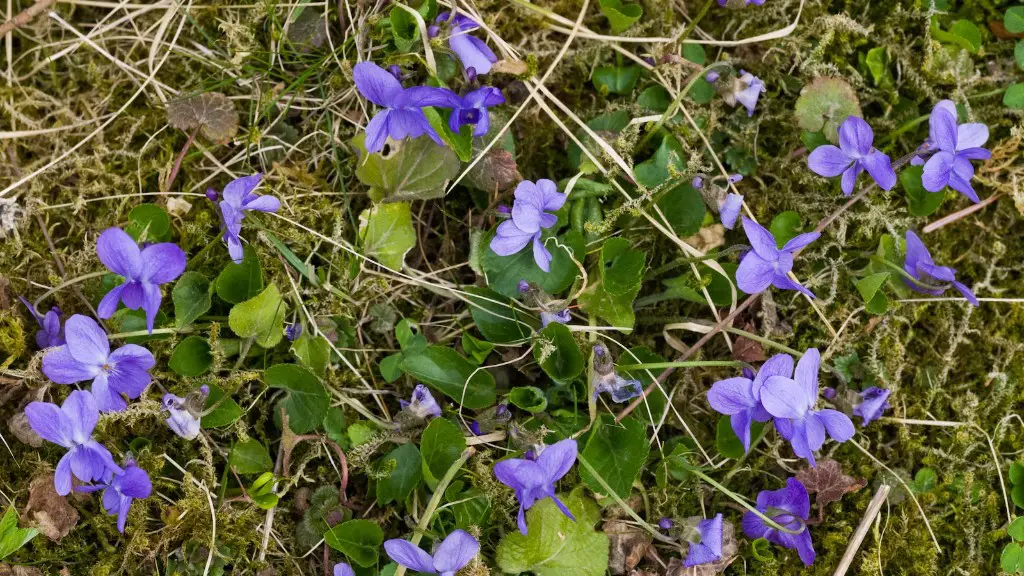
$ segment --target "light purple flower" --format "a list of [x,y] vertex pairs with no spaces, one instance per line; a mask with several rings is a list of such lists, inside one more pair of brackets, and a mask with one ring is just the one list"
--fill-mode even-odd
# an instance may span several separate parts
[[356,576],[354,571],[349,564],[342,562],[336,564],[333,568],[333,576]]
[[854,436],[855,429],[849,417],[841,412],[831,409],[814,410],[818,397],[818,375],[820,364],[820,355],[817,349],[811,347],[797,363],[793,379],[783,376],[772,376],[765,381],[760,393],[760,400],[765,410],[775,418],[775,427],[781,436],[790,442],[796,455],[807,459],[811,466],[815,466],[814,452],[822,446],[827,435],[837,442],[845,442]]
[[61,311],[59,307],[55,306],[48,311],[45,316],[40,316],[31,303],[23,297],[19,296],[19,300],[27,307],[39,325],[41,329],[36,332],[36,340],[37,346],[41,349],[63,345],[65,341],[64,331],[60,321]]
[[199,435],[201,424],[201,413],[209,392],[209,387],[204,385],[185,398],[169,393],[165,394],[162,399],[163,409],[170,415],[164,420],[174,433],[187,440],[193,440]]
[[535,502],[544,498],[550,497],[565,516],[574,521],[574,517],[567,507],[557,498],[554,484],[572,468],[577,456],[577,442],[573,439],[565,439],[543,449],[535,459],[507,459],[494,464],[494,474],[500,482],[514,489],[520,505],[517,521],[520,532],[527,535],[527,526],[525,518],[525,511],[532,507]]
[[703,188],[704,180],[704,176],[698,175],[691,180],[691,184],[693,188],[699,190]]
[[370,62],[360,62],[354,66],[353,75],[355,84],[359,92],[366,98],[384,109],[375,114],[366,127],[365,148],[370,153],[381,151],[388,136],[397,141],[407,138],[416,138],[426,133],[436,144],[443,145],[443,141],[428,121],[422,109],[426,106],[438,106],[450,108],[456,108],[460,103],[459,97],[452,91],[444,88],[422,86],[405,89],[389,72]]
[[663,530],[668,530],[674,527],[674,521],[667,517],[662,517],[658,522],[658,526]]
[[748,218],[742,217],[743,228],[752,247],[743,257],[736,272],[737,286],[747,294],[756,294],[764,291],[770,286],[786,290],[796,290],[812,298],[815,296],[807,289],[787,276],[793,265],[793,253],[808,245],[819,237],[820,233],[814,232],[801,234],[788,241],[781,250],[777,248],[777,244],[771,232]]
[[453,132],[458,133],[463,125],[473,125],[473,137],[479,137],[485,135],[489,129],[489,114],[487,108],[505,103],[505,99],[500,90],[493,87],[483,87],[469,93],[462,97],[459,106],[453,109],[449,118],[449,127]]
[[808,167],[817,174],[826,177],[833,177],[842,174],[841,189],[846,196],[851,196],[859,173],[866,171],[883,190],[891,190],[896,182],[896,175],[892,167],[889,156],[873,148],[873,131],[866,121],[856,116],[848,116],[838,128],[839,146],[823,145],[813,149],[808,158]]
[[862,401],[853,408],[853,414],[862,418],[862,426],[866,426],[871,422],[880,418],[885,410],[891,409],[888,401],[891,391],[887,389],[875,387],[870,387],[858,393]]
[[552,322],[563,324],[568,324],[571,320],[571,315],[568,309],[555,312],[543,311],[540,314],[540,318],[542,323],[542,327],[545,327]]
[[714,70],[712,70],[707,72],[705,76],[705,80],[709,83],[713,83],[717,81],[720,77],[720,73]]
[[551,213],[561,208],[566,203],[566,195],[558,192],[556,184],[549,179],[540,179],[536,183],[528,181],[520,182],[514,193],[515,199],[510,218],[499,225],[490,245],[491,250],[500,256],[508,256],[519,252],[532,241],[534,258],[538,266],[545,272],[550,272],[551,254],[541,241],[541,230],[550,228],[556,224],[557,216]]
[[982,147],[988,139],[989,131],[985,124],[977,123],[957,124],[957,113],[955,105],[951,100],[942,100],[935,106],[929,118],[930,130],[930,139],[939,150],[925,163],[922,176],[923,187],[930,192],[939,192],[947,185],[963,194],[976,203],[980,200],[969,182],[975,173],[971,160],[986,160],[992,157],[990,151]]
[[[755,5],[760,6],[764,4],[766,0],[745,0],[744,6],[748,6],[752,4]],[[727,5],[729,0],[718,0],[718,4],[723,7]]]
[[722,514],[718,513],[712,519],[705,519],[699,522],[696,529],[700,536],[700,541],[696,543],[690,543],[687,556],[683,564],[687,568],[703,564],[716,562],[722,558],[723,520]]
[[448,535],[437,548],[433,555],[429,554],[411,542],[403,539],[390,539],[383,544],[388,555],[392,560],[409,569],[426,574],[438,574],[442,576],[452,576],[470,562],[479,553],[479,543],[473,536],[461,529],[457,529]]
[[95,400],[89,392],[76,390],[71,393],[60,407],[48,402],[32,402],[25,407],[25,414],[31,429],[43,439],[69,449],[57,464],[54,481],[55,490],[58,494],[64,496],[70,493],[72,488],[72,474],[82,482],[102,479],[108,468],[118,474],[122,472],[107,449],[92,438],[92,433],[98,421],[99,411]]
[[729,193],[720,206],[719,210],[721,221],[724,227],[731,230],[735,227],[735,223],[739,216],[743,202],[743,195],[733,193]]
[[302,323],[294,322],[286,325],[284,331],[285,335],[289,341],[294,341],[300,337],[303,331]]
[[119,532],[124,533],[127,518],[133,499],[144,499],[149,497],[152,491],[151,481],[145,470],[139,467],[133,459],[129,458],[124,461],[124,468],[122,473],[116,473],[112,470],[108,469],[100,483],[77,487],[76,492],[91,492],[103,490],[102,501],[103,506],[108,515],[118,515],[117,525]]
[[707,393],[707,399],[712,408],[723,415],[729,415],[732,429],[743,444],[745,452],[749,451],[751,440],[751,422],[768,422],[772,417],[761,404],[761,391],[765,383],[770,377],[779,376],[788,378],[792,375],[794,363],[792,357],[787,354],[778,354],[765,361],[755,376],[746,373],[741,377],[730,378],[716,382]]
[[623,403],[642,395],[643,391],[642,383],[638,380],[625,379],[616,372],[614,363],[606,348],[601,345],[595,345],[593,349],[594,355],[594,368],[591,385],[593,389],[593,394],[595,399],[602,393],[608,393],[614,402]]
[[773,491],[764,490],[757,495],[756,508],[781,526],[800,533],[794,534],[782,532],[765,524],[761,518],[749,511],[745,513],[742,519],[742,527],[745,535],[751,539],[764,538],[773,543],[797,551],[802,562],[807,566],[812,565],[816,556],[806,522],[810,511],[809,496],[803,484],[795,478],[788,478],[784,488]]
[[255,174],[250,176],[242,177],[232,181],[224,188],[223,199],[219,204],[225,228],[223,239],[227,246],[232,261],[237,264],[243,263],[244,251],[240,236],[241,224],[247,211],[276,212],[280,209],[281,203],[276,197],[268,195],[261,196],[252,192],[261,182],[262,174]]
[[956,270],[952,268],[935,264],[927,248],[916,234],[909,230],[906,233],[906,254],[904,266],[904,270],[913,277],[922,282],[929,283],[937,281],[949,284],[933,288],[927,288],[904,278],[904,282],[913,290],[922,293],[933,295],[942,294],[950,284],[956,289],[974,306],[978,306],[979,302],[971,290],[965,285],[956,280]]
[[399,400],[401,408],[416,417],[422,419],[426,419],[429,417],[437,417],[441,415],[441,409],[436,401],[427,387],[422,384],[417,384],[415,387],[411,397],[411,401]]
[[747,109],[748,117],[753,115],[759,95],[766,91],[763,81],[744,70],[740,70],[740,77],[734,78],[731,90],[724,95],[724,99],[727,104],[734,107],[738,104],[742,105]]
[[146,313],[147,328],[151,334],[162,297],[159,285],[173,281],[185,271],[186,257],[184,251],[173,243],[161,243],[151,244],[142,249],[129,235],[119,228],[109,228],[101,234],[97,242],[97,253],[100,260],[111,271],[125,278],[124,283],[111,289],[100,302],[97,309],[100,318],[109,319],[116,311],[118,302],[122,301],[129,310],[143,308]]
[[[452,19],[449,40],[449,45],[459,58],[467,72],[471,69],[478,75],[488,74],[493,63],[497,62],[497,57],[484,41],[469,34],[469,32],[479,28],[479,24],[467,16],[459,14]],[[450,14],[444,11],[437,17],[436,21],[440,22],[448,19]]]
[[127,344],[111,352],[107,335],[95,321],[83,315],[74,315],[65,322],[67,344],[51,349],[43,358],[42,371],[51,380],[60,384],[71,384],[92,379],[92,396],[101,411],[119,411],[128,406],[122,394],[131,399],[138,398],[152,380],[148,371],[155,365],[155,359],[150,351],[139,345]]

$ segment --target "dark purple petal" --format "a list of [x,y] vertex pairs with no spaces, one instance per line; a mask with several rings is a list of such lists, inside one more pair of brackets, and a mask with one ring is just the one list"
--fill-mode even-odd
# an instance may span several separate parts
[[433,562],[434,569],[439,572],[457,572],[478,554],[480,547],[478,541],[468,533],[461,529],[457,529],[447,536],[434,553]]
[[755,253],[762,259],[769,262],[772,262],[778,259],[778,250],[775,238],[767,229],[754,221],[744,216],[742,219],[742,224],[746,235]]
[[47,351],[43,358],[42,365],[42,372],[51,380],[59,384],[70,384],[92,379],[98,374],[101,369],[99,365],[81,363],[70,354],[67,344]]
[[873,132],[869,124],[861,118],[856,116],[849,116],[843,121],[838,130],[838,135],[840,147],[846,154],[852,157],[860,157],[865,156],[871,151],[873,140]]
[[548,179],[539,179],[536,183],[536,188],[540,193],[540,203],[543,210],[551,212],[561,209],[564,205],[567,199],[565,194],[558,192],[556,183]]
[[544,476],[544,482],[551,485],[569,472],[576,460],[578,447],[575,439],[565,439],[549,446],[544,449],[535,462]]
[[401,102],[401,106],[405,108],[420,108],[430,106],[434,106],[446,108],[459,108],[462,102],[460,98],[456,93],[449,89],[429,86],[417,86],[405,90],[402,95]]
[[140,280],[157,284],[162,284],[170,282],[176,279],[184,272],[186,265],[186,256],[183,250],[173,243],[159,243],[147,246],[142,252],[143,265]]
[[512,220],[517,228],[522,231],[533,234],[539,232],[543,213],[538,205],[522,201],[516,201],[512,209]]
[[880,418],[884,411],[890,408],[888,401],[891,391],[887,389],[875,387],[870,387],[858,393],[862,401],[853,408],[853,414],[862,418],[862,426],[866,426],[871,422]]
[[71,493],[73,483],[70,463],[71,459],[70,453],[66,453],[59,461],[55,470],[54,483],[55,490],[58,495],[65,496]]
[[125,286],[122,284],[111,289],[103,298],[97,307],[97,312],[100,318],[106,319],[111,317],[115,312],[120,301]]
[[[763,521],[760,517],[750,511],[744,513],[741,522],[741,527],[745,535],[750,539],[765,538],[771,530]],[[761,509],[760,504],[757,508]]]
[[721,559],[722,551],[723,523],[722,514],[717,514],[714,518],[702,520],[696,528],[701,537],[700,542],[689,546],[688,554],[684,562],[684,567],[690,567],[715,562]]
[[87,392],[75,390],[65,400],[61,406],[61,411],[71,425],[70,434],[72,439],[77,443],[84,443],[90,439],[99,417],[99,412],[94,398]]
[[928,250],[920,239],[913,231],[907,230],[905,237],[906,251],[905,264],[904,269],[913,276],[917,277],[917,266],[922,263],[929,264],[934,263]]
[[400,539],[390,539],[384,543],[384,547],[388,555],[392,560],[401,565],[413,570],[432,574],[436,573],[431,555],[421,549],[417,546],[408,541]]
[[753,384],[755,399],[758,395],[757,389],[771,376],[781,376],[789,379],[793,375],[794,363],[792,356],[783,353],[773,356],[763,363],[761,367],[758,371]]
[[82,481],[98,480],[103,478],[104,473],[106,470],[105,459],[99,451],[94,448],[84,445],[80,445],[72,448],[69,452],[71,470],[75,477]]
[[403,91],[401,84],[388,72],[382,68],[370,62],[358,62],[353,69],[353,78],[358,91],[366,98],[377,105],[388,108],[393,107],[400,97]]
[[987,160],[991,158],[991,152],[984,148],[975,147],[959,150],[956,154],[957,159],[977,160]]
[[149,384],[151,380],[148,370],[155,364],[152,354],[143,347],[129,344],[118,349],[110,357],[111,367],[108,377],[108,385],[115,391],[125,395],[131,399],[138,398]]
[[28,404],[24,411],[30,428],[43,439],[66,448],[71,448],[74,444],[73,436],[74,426],[60,408],[50,403],[36,401]]
[[975,306],[979,306],[979,302],[972,291],[965,285],[959,282],[954,280],[952,283],[955,289],[959,291],[971,304]]
[[124,496],[119,496],[120,500],[121,500],[118,515],[117,525],[119,532],[123,534],[126,526],[127,517],[131,507],[132,498]]
[[576,518],[568,508],[552,491],[549,496],[562,513],[570,520],[574,522],[576,521]]
[[730,424],[732,429],[743,445],[745,453],[749,452],[751,441],[751,416],[752,410],[745,410],[730,416]]
[[109,344],[106,333],[94,320],[86,316],[77,314],[69,318],[65,327],[66,338],[69,351],[72,357],[84,365],[101,365],[105,363],[109,354]]
[[102,372],[93,380],[91,391],[99,410],[105,412],[119,412],[127,408],[127,403],[121,395],[109,385],[109,376],[107,372]]
[[137,278],[141,272],[142,264],[139,247],[129,235],[119,228],[110,228],[103,232],[97,240],[97,254],[101,262],[109,269],[115,273],[130,279]]
[[873,151],[861,160],[861,164],[882,190],[890,190],[894,187],[897,178],[888,155],[878,151]]
[[135,310],[143,306],[145,297],[142,283],[135,281],[129,281],[122,285],[123,289],[121,295],[121,299],[127,309]]
[[124,473],[115,477],[112,484],[121,494],[137,499],[143,499],[150,496],[152,489],[151,481],[145,470],[134,464],[131,464],[124,467]]
[[746,294],[756,294],[762,292],[771,285],[775,272],[773,262],[766,261],[753,252],[749,252],[742,259],[736,271],[737,286]]

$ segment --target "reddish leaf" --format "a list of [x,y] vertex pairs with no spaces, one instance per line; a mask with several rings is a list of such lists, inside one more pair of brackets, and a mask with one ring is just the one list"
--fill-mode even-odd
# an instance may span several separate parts
[[858,479],[843,474],[840,465],[836,461],[829,459],[827,460],[819,461],[817,467],[808,467],[798,472],[796,476],[799,481],[803,483],[808,492],[816,495],[816,502],[819,508],[819,523],[823,518],[823,512],[825,504],[840,501],[844,494],[856,491],[866,486],[866,480]]

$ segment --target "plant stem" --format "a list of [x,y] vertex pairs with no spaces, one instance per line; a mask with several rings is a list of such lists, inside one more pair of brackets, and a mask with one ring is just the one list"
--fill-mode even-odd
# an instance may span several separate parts
[[175,180],[180,170],[184,158],[187,152],[193,143],[200,128],[197,126],[189,135],[187,140],[177,158],[171,172],[168,177],[168,181],[165,187],[165,191],[170,191],[171,187]]
[[716,0],[708,0],[702,7],[695,17],[691,21],[677,39],[677,42],[681,44],[685,40],[686,40],[698,24],[707,13]]
[[184,327],[180,328],[159,328],[155,329],[151,332],[147,330],[143,330],[109,334],[108,339],[137,337],[164,334],[174,334],[189,333],[195,330],[191,327]]
[[728,332],[760,343],[783,351],[798,358],[802,357],[804,353],[798,351],[784,345],[750,332],[731,327],[728,327],[723,329]]
[[791,530],[782,526],[748,503],[744,499],[721,484],[711,478],[699,468],[684,462],[679,462],[683,467],[694,474],[713,487],[726,495],[746,509],[757,516],[767,525],[774,529],[790,534],[799,534],[803,530],[797,531]]
[[39,310],[40,303],[48,297],[64,288],[68,287],[82,281],[103,276],[107,274],[107,271],[101,271],[83,275],[69,280],[51,289],[46,292],[36,300],[33,306],[35,310]]
[[577,455],[577,460],[598,482],[602,487],[621,508],[656,539],[663,542],[677,546],[680,545],[676,540],[665,535],[644,520],[627,504],[622,499],[607,483],[603,478],[582,455]]
[[876,255],[872,255],[869,259],[873,262],[881,264],[895,271],[907,280],[924,289],[931,290],[942,290],[943,287],[929,284],[921,281],[910,274],[905,270],[897,265]]
[[697,367],[742,367],[749,366],[748,363],[740,361],[680,361],[676,362],[663,362],[636,364],[618,365],[618,369],[629,370],[654,369]]

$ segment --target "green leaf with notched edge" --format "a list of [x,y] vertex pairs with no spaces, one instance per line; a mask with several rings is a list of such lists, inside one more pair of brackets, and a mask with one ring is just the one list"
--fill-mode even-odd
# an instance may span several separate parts
[[635,167],[635,173],[638,183],[648,188],[654,188],[663,184],[674,175],[681,174],[685,169],[685,154],[683,148],[675,136],[670,134],[663,137],[661,143],[653,156]]
[[201,425],[203,429],[215,428],[230,425],[242,416],[243,411],[236,401],[229,396],[225,397],[224,391],[218,386],[214,384],[208,384],[209,388],[209,393],[206,399],[204,407],[204,414],[201,418]]
[[235,305],[229,313],[229,326],[236,335],[243,338],[254,338],[255,343],[265,348],[270,348],[276,345],[283,337],[283,324],[286,308],[275,284],[270,284],[266,289],[255,297]]
[[574,521],[565,516],[550,498],[540,500],[526,512],[526,520],[529,528],[527,536],[515,531],[507,533],[498,544],[495,560],[502,571],[511,574],[529,572],[537,576],[603,576],[608,569],[609,539],[606,534],[595,531],[594,524],[600,520],[600,509],[592,499],[585,497],[582,489],[577,489],[567,496],[560,497],[574,517]]
[[[642,469],[650,450],[646,433],[647,425],[636,418],[630,416],[618,423],[614,423],[614,416],[610,414],[603,414],[588,438],[582,456],[611,489],[621,498],[628,498],[632,484]],[[588,469],[581,468],[580,473],[585,483],[595,492],[606,494],[606,490]]]
[[494,404],[496,397],[496,385],[493,375],[484,368],[475,366],[452,348],[440,346],[429,346],[424,349],[411,352],[403,352],[401,367],[405,373],[439,391],[469,409],[482,409]]
[[645,253],[629,248],[629,241],[619,238],[611,238],[602,246],[597,274],[591,273],[591,283],[577,300],[584,311],[595,314],[617,327],[632,328],[635,318],[633,310],[633,303],[640,288],[641,276],[645,261]]
[[387,157],[381,153],[367,154],[364,145],[365,133],[361,132],[350,141],[358,154],[356,175],[363,184],[371,187],[370,196],[375,202],[387,202],[407,200],[421,200],[443,197],[447,185],[459,172],[461,164],[455,152],[448,148],[437,144],[425,136],[400,142],[390,142]]
[[888,309],[888,300],[886,295],[881,289],[890,279],[891,273],[887,271],[870,275],[857,281],[856,286],[865,303],[865,308],[870,314],[880,315],[885,313]]
[[543,272],[535,262],[531,246],[527,245],[518,253],[508,256],[498,256],[489,247],[493,232],[486,237],[487,248],[483,252],[482,263],[489,287],[493,290],[510,298],[519,297],[518,283],[522,280],[535,283],[548,294],[556,295],[568,289],[579,275],[579,269],[572,259],[571,254],[582,264],[585,254],[585,242],[578,232],[570,230],[564,234],[556,237],[545,234],[541,238],[553,256],[549,272]]
[[1000,561],[1000,565],[1003,571],[1008,574],[1016,574],[1024,571],[1024,547],[1021,543],[1015,542],[1010,542],[1004,548],[1001,554]]
[[265,446],[255,439],[249,440],[235,444],[228,455],[228,463],[234,468],[237,473],[245,475],[258,474],[268,471],[273,467],[273,463]]
[[264,374],[264,380],[269,387],[288,391],[283,403],[288,416],[288,426],[294,433],[303,434],[311,432],[321,425],[329,407],[330,397],[319,378],[311,371],[305,367],[293,364],[278,364],[267,369]]
[[402,504],[410,495],[422,478],[421,455],[415,444],[403,444],[394,450],[378,464],[385,470],[391,470],[389,475],[377,481],[376,488],[376,498],[378,506],[382,506],[394,501]]
[[217,277],[216,284],[216,293],[222,300],[236,305],[255,296],[263,290],[263,281],[261,267],[253,249],[247,246],[244,250],[244,258],[241,264],[229,262]]
[[534,356],[546,374],[556,381],[564,382],[573,379],[583,371],[584,365],[584,357],[576,341],[568,327],[558,322],[552,322],[541,331],[534,342],[533,350]]
[[378,563],[379,550],[383,542],[383,533],[379,525],[368,520],[354,519],[333,527],[324,534],[325,542],[332,548],[344,554],[354,563],[363,567],[373,566]]
[[213,358],[209,342],[204,338],[193,335],[185,338],[175,347],[168,365],[176,373],[181,376],[190,377],[198,376],[209,370],[213,362]]
[[619,34],[627,29],[643,16],[643,8],[639,4],[627,3],[623,3],[622,0],[600,0],[599,6],[601,11],[608,20],[614,34]]
[[399,270],[404,266],[404,260],[406,253],[416,245],[416,233],[412,223],[410,205],[404,201],[376,205],[362,212],[359,218],[359,233],[362,243],[364,255],[374,259],[390,269]]
[[174,306],[175,326],[181,328],[191,324],[200,316],[208,311],[211,306],[211,284],[202,274],[192,271],[184,273],[176,282],[172,292],[172,299]]
[[422,434],[420,442],[420,447],[424,466],[434,478],[442,478],[455,461],[459,458],[466,447],[466,440],[458,426],[443,418],[433,418]]

